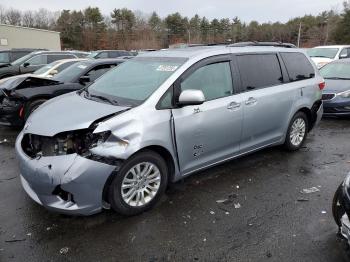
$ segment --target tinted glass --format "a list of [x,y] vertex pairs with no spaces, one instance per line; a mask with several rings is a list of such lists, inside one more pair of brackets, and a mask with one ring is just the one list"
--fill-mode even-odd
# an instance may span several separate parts
[[61,82],[73,82],[84,73],[86,72],[91,63],[87,61],[83,61],[85,62],[79,62],[74,64],[70,66],[53,77],[53,79],[54,79]]
[[102,65],[104,66],[99,66],[90,71],[85,75],[90,77],[90,82],[92,82],[94,81],[105,73],[111,69],[112,65]]
[[14,61],[24,56],[29,53],[31,52],[22,52],[18,51],[20,52],[12,52],[12,61]]
[[9,63],[10,61],[10,57],[8,52],[0,52],[0,63]]
[[198,69],[188,77],[181,83],[181,90],[196,89],[201,90],[204,95],[206,100],[211,100],[232,95],[233,91],[230,64],[229,62],[221,62],[207,65],[202,67]]
[[309,61],[304,54],[300,53],[281,53],[281,55],[287,69],[290,81],[293,81],[291,82],[307,79],[312,78],[315,76],[315,72],[313,67]]
[[34,66],[35,65],[43,65],[47,64],[47,55],[38,55],[36,56],[35,56],[27,61],[29,64]]
[[73,55],[65,54],[52,54],[51,56],[51,54],[47,56],[48,63],[51,63],[58,60],[66,59],[77,58]]
[[321,75],[326,79],[346,79],[346,80],[350,79],[350,63],[330,63],[321,68],[320,71]]
[[111,70],[100,78],[88,88],[89,94],[96,94],[110,98],[118,101],[119,104],[137,105],[142,103],[145,100],[179,68],[188,59],[180,58],[145,57],[139,57],[120,64],[115,69]]
[[281,69],[277,55],[273,54],[259,54],[255,55],[245,55],[237,56],[237,58],[243,89],[245,91],[278,85],[283,83],[283,79]]
[[322,57],[327,58],[334,59],[339,50],[339,48],[312,48],[307,50],[307,54],[311,57]]
[[109,57],[107,52],[102,52],[97,55],[96,56],[95,58],[108,58]]

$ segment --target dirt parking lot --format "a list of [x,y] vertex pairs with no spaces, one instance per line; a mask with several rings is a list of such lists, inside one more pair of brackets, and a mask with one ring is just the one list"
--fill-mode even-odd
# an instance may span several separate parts
[[[127,218],[119,216],[109,211],[90,217],[69,217],[50,213],[27,197],[20,184],[17,163],[13,146],[18,131],[0,127],[0,261],[278,261],[337,262],[348,261],[343,245],[336,237],[337,229],[331,215],[331,203],[333,195],[338,185],[350,170],[349,140],[350,128],[350,120],[325,119],[319,127],[311,133],[303,149],[295,153],[289,153],[280,148],[271,148],[227,163],[190,177],[172,186],[159,205],[151,211],[136,217]],[[318,187],[319,192],[308,194],[300,193],[304,188]]]

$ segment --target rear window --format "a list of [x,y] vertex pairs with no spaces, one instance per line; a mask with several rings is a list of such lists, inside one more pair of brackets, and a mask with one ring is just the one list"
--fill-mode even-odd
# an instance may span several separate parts
[[303,80],[308,79],[315,77],[315,72],[313,67],[309,61],[304,54],[300,53],[281,53],[282,58],[287,69],[289,77],[289,79],[291,82]]
[[273,86],[283,83],[283,78],[279,61],[276,54],[255,54],[253,55],[241,55],[237,57],[238,65],[242,83],[243,89],[245,91],[253,90]]

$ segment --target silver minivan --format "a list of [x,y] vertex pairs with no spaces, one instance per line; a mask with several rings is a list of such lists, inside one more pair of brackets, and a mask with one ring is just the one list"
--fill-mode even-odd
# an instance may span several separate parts
[[261,46],[238,47],[230,46],[195,47],[146,53],[126,62],[107,73],[87,88],[55,98],[43,104],[31,115],[16,141],[16,150],[20,163],[21,181],[24,189],[32,199],[50,210],[68,214],[89,215],[109,207],[124,215],[135,215],[152,207],[160,199],[168,184],[201,170],[270,146],[283,145],[293,152],[301,147],[308,133],[320,120],[322,113],[321,91],[324,87],[324,80],[302,50],[292,48]]

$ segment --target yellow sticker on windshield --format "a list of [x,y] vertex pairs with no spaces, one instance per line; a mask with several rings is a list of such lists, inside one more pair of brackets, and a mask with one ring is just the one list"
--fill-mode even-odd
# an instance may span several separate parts
[[160,71],[167,72],[171,72],[175,71],[178,67],[179,66],[165,65],[159,65],[157,69],[155,70]]

